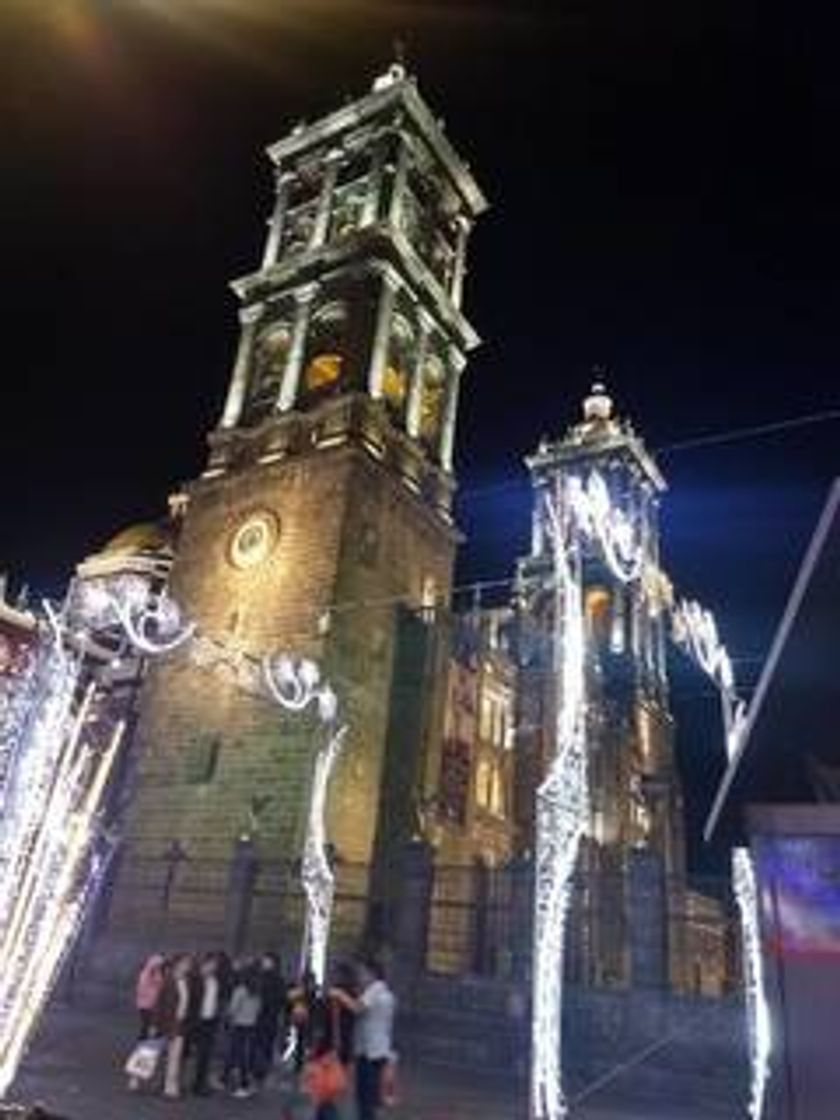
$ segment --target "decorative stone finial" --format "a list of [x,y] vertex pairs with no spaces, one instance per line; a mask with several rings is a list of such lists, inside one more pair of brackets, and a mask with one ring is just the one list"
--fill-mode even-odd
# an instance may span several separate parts
[[592,387],[589,395],[584,399],[583,406],[584,420],[589,421],[595,421],[606,422],[613,418],[613,402],[602,382],[595,382]]
[[380,92],[387,89],[396,84],[405,80],[407,76],[407,71],[404,61],[404,50],[401,42],[396,41],[394,45],[395,59],[385,72],[375,78],[372,86],[373,92]]

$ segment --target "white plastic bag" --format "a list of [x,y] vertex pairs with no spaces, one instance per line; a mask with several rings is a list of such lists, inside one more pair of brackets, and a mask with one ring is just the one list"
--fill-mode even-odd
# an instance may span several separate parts
[[125,1066],[125,1072],[129,1077],[142,1081],[148,1081],[152,1079],[156,1072],[165,1044],[164,1039],[147,1039],[138,1043],[127,1059]]

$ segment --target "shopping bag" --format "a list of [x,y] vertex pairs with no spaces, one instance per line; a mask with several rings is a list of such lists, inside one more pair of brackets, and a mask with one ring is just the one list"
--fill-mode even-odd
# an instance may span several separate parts
[[137,1044],[127,1059],[125,1066],[125,1073],[130,1077],[142,1081],[149,1081],[154,1077],[164,1049],[165,1043],[163,1039],[146,1039]]
[[301,1083],[304,1092],[316,1105],[334,1101],[346,1091],[348,1083],[347,1072],[334,1052],[329,1052],[316,1058],[309,1059],[304,1066]]

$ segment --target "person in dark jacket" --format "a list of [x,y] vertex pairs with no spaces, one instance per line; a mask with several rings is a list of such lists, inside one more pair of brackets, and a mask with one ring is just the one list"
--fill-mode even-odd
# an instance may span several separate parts
[[[354,1062],[354,1036],[356,1024],[356,1013],[347,1005],[358,997],[359,987],[355,970],[351,964],[342,961],[336,968],[333,982],[330,993],[330,1023],[332,1034],[332,1046],[343,1065],[347,1067]],[[339,992],[348,999],[338,998],[337,992]]]
[[294,1068],[296,1075],[301,1073],[308,1052],[313,1013],[318,997],[317,984],[313,972],[307,968],[298,985],[288,991],[286,1001],[287,1023],[294,1036]]
[[199,972],[200,984],[195,1019],[192,1026],[196,1063],[193,1091],[196,1095],[210,1095],[209,1074],[220,1021],[223,1013],[222,987],[218,974],[218,961],[215,954],[207,954],[201,964]]
[[190,1005],[191,996],[190,975],[193,970],[193,962],[189,956],[184,955],[175,959],[169,972],[166,976],[155,1011],[155,1033],[167,1040],[167,1045],[164,1096],[177,1097],[181,1095],[181,1073],[186,1039],[189,1029]]
[[255,1062],[255,1071],[257,1080],[261,1085],[268,1076],[273,1066],[275,1050],[280,1023],[286,1000],[286,986],[281,972],[279,959],[274,953],[266,952],[260,960],[258,973],[261,999],[260,1014],[256,1025],[254,1038]]

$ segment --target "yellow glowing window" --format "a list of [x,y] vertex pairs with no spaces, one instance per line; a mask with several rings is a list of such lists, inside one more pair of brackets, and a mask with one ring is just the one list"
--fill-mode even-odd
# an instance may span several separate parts
[[383,392],[386,400],[390,403],[397,406],[401,405],[406,395],[407,379],[404,372],[394,366],[388,366],[385,371],[383,382]]
[[305,374],[305,385],[307,390],[317,390],[337,382],[341,374],[343,358],[341,354],[323,353],[315,356],[308,364]]
[[601,640],[606,638],[611,602],[610,593],[604,588],[596,587],[591,589],[586,593],[585,604],[585,612],[593,634]]
[[436,437],[439,426],[443,392],[441,387],[434,385],[425,385],[423,391],[421,406],[421,434],[428,439],[432,439]]

